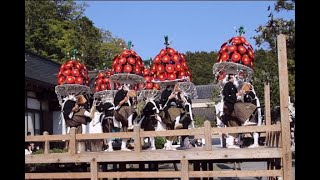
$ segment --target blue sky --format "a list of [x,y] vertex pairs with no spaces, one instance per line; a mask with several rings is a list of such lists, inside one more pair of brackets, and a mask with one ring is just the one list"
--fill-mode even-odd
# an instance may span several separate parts
[[[245,26],[246,32],[244,36],[255,49],[256,47],[252,37],[256,34],[254,30],[260,25],[265,24],[268,20],[268,13],[267,8],[269,5],[273,8],[274,1],[116,1],[85,1],[88,5],[84,14],[93,22],[96,27],[111,31],[114,36],[121,38],[127,41],[131,40],[134,45],[133,49],[144,59],[154,58],[164,46],[164,35],[169,35],[169,41],[173,41],[170,46],[182,53],[189,51],[193,52],[198,51],[217,51],[224,42],[236,35],[235,27]],[[275,15],[277,17],[290,18],[294,18],[294,12],[285,12]]]

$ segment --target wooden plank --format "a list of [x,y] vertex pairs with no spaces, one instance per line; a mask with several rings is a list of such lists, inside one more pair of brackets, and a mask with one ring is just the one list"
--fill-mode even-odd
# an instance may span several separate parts
[[182,159],[181,162],[181,180],[189,180],[189,163],[187,159]]
[[[215,128],[211,128],[213,136],[220,133],[232,133],[255,132],[276,131],[280,131],[280,125],[273,125],[269,126],[258,126],[236,127]],[[194,135],[200,137],[204,137],[204,128],[195,128],[193,129],[184,129],[164,131],[140,131],[140,137],[147,137],[168,136]],[[106,133],[84,134],[76,134],[75,136],[77,140],[103,139],[110,138],[116,138],[114,137],[123,138],[127,138],[134,137],[134,132],[117,132],[113,133]],[[59,135],[37,136],[29,136],[25,137],[25,141],[28,142],[49,141],[56,141],[69,140],[72,138],[71,133],[67,135]]]
[[257,126],[249,126],[231,127],[217,128],[213,128],[211,129],[213,133],[240,133],[255,132],[259,132],[276,131],[280,131],[281,129],[281,127],[278,123],[277,125],[273,125]]
[[140,131],[140,127],[138,125],[134,125],[134,151],[138,153],[141,152],[141,142]]
[[281,170],[232,170],[230,171],[224,170],[220,171],[189,171],[189,177],[257,177],[276,176],[281,176],[282,173]]
[[96,158],[93,158],[90,163],[90,170],[91,176],[91,180],[98,180],[98,164],[95,159]]
[[50,141],[57,141],[68,140],[70,139],[70,135],[68,134],[64,134],[66,135],[54,135],[46,136],[42,135],[28,136],[25,137],[25,141],[28,142],[43,142],[47,140]]
[[156,172],[152,171],[146,172],[137,171],[135,172],[120,172],[122,173],[116,172],[99,172],[98,174],[98,178],[180,178],[181,174],[181,172],[179,171],[168,171]]
[[266,121],[266,125],[271,125],[271,111],[270,106],[271,108],[270,101],[270,86],[269,82],[266,82],[264,86],[264,91],[265,103],[265,107],[264,116]]
[[134,132],[115,132],[111,133],[99,133],[83,134],[76,134],[77,141],[78,140],[82,140],[99,139],[116,138],[129,138],[134,137]]
[[207,119],[204,123],[204,127],[205,139],[205,150],[212,150],[212,137],[211,124]]
[[106,152],[105,151],[99,152],[82,152],[78,154],[71,155],[67,153],[51,153],[47,155],[41,154],[32,154],[25,157],[25,164],[36,163],[59,163],[82,162],[90,162],[92,158],[95,158],[97,162],[106,162],[110,161],[119,162],[124,160],[129,161],[159,161],[188,159],[189,160],[206,160],[209,158],[213,160],[216,159],[250,159],[273,158],[281,158],[281,148],[270,148],[260,147],[258,148],[229,149],[225,148],[218,148],[213,151],[206,151],[202,149],[195,148],[191,151],[187,150],[168,151],[164,150],[144,151],[137,153],[133,151],[129,152],[120,151]]
[[[225,171],[190,171],[187,173],[189,177],[256,177],[277,176],[281,176],[282,173],[281,170],[235,170],[229,171],[223,170]],[[151,172],[153,171],[147,172],[141,172],[136,172],[98,172],[97,178],[179,178],[179,177],[183,178],[183,173],[179,171],[173,171]],[[91,177],[90,173],[86,172],[69,173],[63,172],[65,173],[58,173],[25,173],[25,179],[83,179]]]
[[173,136],[190,135],[204,135],[204,128],[195,128],[193,129],[182,129],[176,130],[158,131],[141,131],[140,134],[141,137],[152,137],[169,136]]
[[282,139],[281,139],[283,151],[283,180],[292,180],[292,156],[290,146],[291,148],[290,133],[290,128],[289,115],[288,104],[289,98],[288,100],[289,95],[288,74],[287,61],[286,38],[285,34],[281,34],[277,36],[278,59],[279,81],[280,100],[281,124],[281,130],[282,134],[281,135]]
[[76,128],[74,127],[73,126],[70,130],[70,140],[68,150],[71,155],[77,154],[76,153]]
[[91,176],[89,172],[83,172],[71,173],[67,172],[59,173],[54,172],[56,173],[25,173],[25,179],[79,179],[90,178]]
[[[49,154],[50,144],[48,140],[46,140],[44,144],[44,154]],[[48,136],[49,134],[46,130],[43,134],[44,136]]]

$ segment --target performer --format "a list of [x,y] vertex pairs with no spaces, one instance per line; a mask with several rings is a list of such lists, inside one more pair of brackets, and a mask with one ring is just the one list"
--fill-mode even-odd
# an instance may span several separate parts
[[183,97],[181,89],[180,89],[178,84],[174,85],[176,86],[171,85],[167,86],[165,90],[162,92],[160,101],[161,109],[163,108],[163,109],[169,116],[171,121],[175,122],[174,129],[179,129],[183,128],[183,126],[180,122],[181,116],[181,114],[185,113],[183,103],[184,105],[184,101],[186,101],[185,97]]
[[82,95],[80,95],[76,97],[76,101],[71,100],[67,100],[64,104],[63,109],[63,115],[67,125],[70,127],[76,127],[77,129],[77,133],[82,133],[82,129],[80,125],[83,124],[85,124],[90,121],[93,117],[94,110],[94,106],[92,106],[91,110],[88,110],[88,106],[86,98]]
[[[127,119],[128,123],[127,128],[128,126],[128,130],[132,130],[133,128],[133,123],[132,123],[135,110],[133,107],[133,101],[132,97],[135,96],[135,92],[134,91],[130,91],[129,86],[131,85],[127,84],[125,84],[121,86],[119,91],[115,94],[114,103],[116,112],[115,115],[117,116],[122,115],[122,117]],[[122,125],[125,126],[127,124],[122,122]],[[115,118],[118,119],[123,119],[121,118]]]
[[234,76],[233,74],[229,74],[227,80],[228,82],[224,85],[222,93],[224,97],[223,96],[224,104],[227,108],[230,115],[233,112],[234,108],[234,104],[235,104],[237,100],[237,96],[241,94],[239,93],[238,92],[236,86],[234,84]]

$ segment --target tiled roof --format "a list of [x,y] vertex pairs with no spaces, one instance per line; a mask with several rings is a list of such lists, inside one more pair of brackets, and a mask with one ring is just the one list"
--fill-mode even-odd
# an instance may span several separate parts
[[60,64],[56,62],[46,58],[40,56],[30,52],[26,51],[25,54],[25,78],[36,80],[51,85],[56,85],[57,83],[56,76],[59,70],[60,66]]
[[209,84],[207,85],[197,85],[196,87],[197,91],[198,99],[211,99],[212,97],[212,93],[214,89],[217,86],[213,84]]

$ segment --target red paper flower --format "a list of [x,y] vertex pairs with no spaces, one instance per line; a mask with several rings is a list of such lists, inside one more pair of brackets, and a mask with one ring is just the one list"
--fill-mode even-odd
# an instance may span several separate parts
[[175,80],[176,78],[176,74],[174,73],[169,73],[168,75],[168,79],[171,80]]
[[153,61],[153,62],[157,64],[161,63],[161,60],[159,56],[156,56]]
[[75,82],[75,77],[73,76],[67,76],[66,81],[68,84],[74,84]]
[[171,55],[175,55],[174,54],[176,51],[172,48],[167,48],[167,53]]
[[238,45],[238,51],[242,54],[246,53],[246,48],[245,47],[240,45],[239,47]]
[[75,84],[79,84],[82,85],[83,83],[83,78],[81,77],[76,77],[75,80]]
[[232,45],[228,47],[228,51],[231,52],[233,52],[237,50],[237,47],[234,45]]
[[124,58],[120,58],[119,60],[119,64],[125,64],[126,62],[126,58],[122,57]]
[[128,63],[132,64],[133,66],[135,63],[135,59],[131,57],[127,59]]
[[172,59],[174,62],[178,62],[179,60],[179,55],[175,54],[174,54],[172,58]]
[[170,64],[167,64],[165,69],[166,69],[167,72],[170,73],[174,72],[175,68],[174,70],[174,65]]
[[229,54],[227,53],[222,53],[221,60],[223,61],[227,61],[229,58]]
[[120,65],[118,65],[115,67],[115,71],[118,73],[120,73],[122,70],[122,66]]
[[151,82],[147,82],[145,87],[147,88],[145,89],[152,89],[153,87],[153,83]]
[[163,49],[161,50],[159,55],[161,56],[159,57],[164,57],[162,56],[166,55],[166,50]]
[[243,64],[248,65],[250,64],[250,57],[249,59],[248,55],[245,54],[245,56],[244,54],[241,60]]
[[162,62],[164,63],[168,63],[170,61],[170,57],[167,55],[166,55],[162,57]]
[[166,80],[167,76],[168,75],[164,72],[165,73],[161,73],[159,76],[159,80],[162,81]]
[[128,64],[124,66],[124,72],[130,73],[132,70],[132,66]]
[[241,59],[241,55],[239,53],[235,52],[233,53],[231,58],[233,62],[237,62]]

